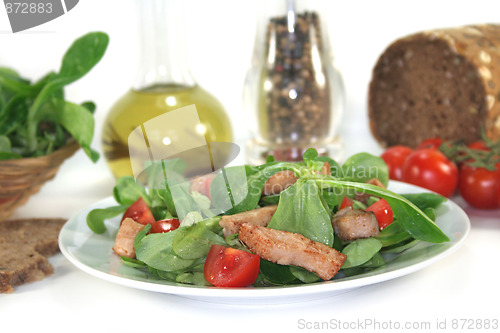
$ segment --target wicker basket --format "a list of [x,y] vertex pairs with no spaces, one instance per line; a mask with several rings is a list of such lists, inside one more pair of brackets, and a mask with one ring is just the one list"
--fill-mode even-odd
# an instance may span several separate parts
[[16,159],[0,161],[0,221],[5,220],[12,215],[17,208],[22,205],[28,200],[30,196],[38,192],[45,182],[53,178],[64,160],[74,154],[80,147],[77,142],[73,141],[49,155],[33,158]]

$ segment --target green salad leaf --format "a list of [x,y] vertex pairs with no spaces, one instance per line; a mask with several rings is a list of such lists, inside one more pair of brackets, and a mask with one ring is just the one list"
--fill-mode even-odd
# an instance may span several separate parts
[[93,162],[97,161],[99,157],[98,153],[90,147],[94,132],[94,119],[92,113],[84,106],[62,101],[64,106],[58,110],[58,117],[61,124],[80,144],[85,153],[90,157]]
[[125,176],[119,178],[113,190],[113,194],[116,201],[118,203],[121,205],[126,205],[130,206],[132,204],[138,199],[142,197],[147,204],[150,205],[151,201],[149,196],[146,190],[134,177],[130,176]]
[[315,181],[309,180],[298,180],[295,184],[282,192],[280,198],[277,210],[268,225],[269,228],[303,234],[307,238],[332,247],[334,240],[333,229],[330,216],[324,206],[320,196],[320,191]]
[[400,223],[396,220],[394,221],[377,235],[375,238],[385,247],[391,246],[405,241],[409,239],[414,239],[408,232],[404,230]]
[[410,201],[420,209],[423,210],[430,208],[434,209],[438,208],[441,204],[447,200],[446,198],[438,194],[434,193],[426,192],[421,193],[401,194],[402,196]]
[[175,253],[172,247],[174,238],[179,229],[164,233],[154,233],[143,237],[138,243],[136,247],[136,253],[137,259],[143,262],[149,266],[162,271],[173,272],[186,269],[195,263],[195,259],[183,259]]
[[284,285],[289,284],[296,280],[297,280],[296,276],[292,273],[289,266],[281,265],[265,260],[261,259],[260,263],[260,267],[261,273],[265,276],[267,280],[273,284]]
[[87,216],[87,224],[90,229],[94,232],[98,234],[103,234],[106,230],[104,221],[124,213],[129,206],[112,206],[105,208],[92,210]]
[[374,178],[376,178],[386,186],[388,185],[389,175],[387,166],[382,158],[366,153],[358,153],[348,158],[342,166],[342,178],[352,180],[359,182],[365,182]]
[[343,249],[342,253],[346,255],[347,258],[342,267],[344,269],[353,268],[351,267],[359,266],[369,261],[374,256],[379,252],[382,247],[382,243],[375,238],[361,238],[355,240],[349,244]]
[[226,245],[224,238],[207,228],[206,224],[201,222],[187,227],[179,228],[176,235],[173,240],[172,247],[175,253],[180,257],[184,259],[196,259],[206,257],[210,249],[211,245],[215,244],[222,245]]

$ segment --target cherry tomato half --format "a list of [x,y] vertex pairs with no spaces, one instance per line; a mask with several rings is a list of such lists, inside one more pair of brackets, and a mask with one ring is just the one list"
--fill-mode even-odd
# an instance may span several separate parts
[[190,181],[190,191],[196,191],[206,196],[210,199],[210,189],[211,183],[215,177],[215,174],[209,174],[201,176],[195,178]]
[[387,149],[381,156],[381,157],[385,162],[387,166],[389,171],[389,175],[390,179],[397,180],[402,180],[402,168],[407,158],[414,150],[409,147],[401,145],[396,145],[398,146],[393,146]]
[[180,222],[178,219],[172,218],[173,219],[168,219],[160,220],[156,221],[151,224],[151,228],[150,233],[165,233],[176,229],[180,227]]
[[414,152],[408,157],[403,167],[403,181],[423,187],[436,192],[446,197],[452,196],[456,189],[458,184],[458,170],[455,164],[449,160],[446,156],[437,150],[431,149],[422,149]]
[[343,209],[347,207],[352,207],[354,203],[354,201],[348,197],[346,195],[342,201],[340,206],[339,209],[339,210]]
[[144,225],[154,223],[155,219],[150,209],[142,197],[138,198],[125,212],[122,218],[122,222],[126,218],[131,218],[135,221]]
[[466,202],[473,207],[481,209],[494,209],[500,206],[498,200],[498,189],[500,186],[500,163],[497,163],[497,171],[491,171],[487,169],[479,167],[473,167],[465,164],[460,168],[459,189],[460,193]]
[[244,287],[249,286],[254,283],[258,275],[260,267],[260,256],[237,249],[229,248],[219,245],[212,245],[206,259],[204,267],[204,275],[208,282],[217,287]]
[[393,222],[394,218],[393,210],[391,208],[388,202],[384,199],[381,199],[369,206],[365,211],[370,211],[374,213],[378,223],[380,229],[384,229]]

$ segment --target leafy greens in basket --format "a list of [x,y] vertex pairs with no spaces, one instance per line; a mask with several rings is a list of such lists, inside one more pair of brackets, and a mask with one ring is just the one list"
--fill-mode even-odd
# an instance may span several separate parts
[[78,105],[65,100],[64,95],[64,87],[83,77],[98,63],[105,53],[109,40],[108,36],[101,32],[91,32],[77,39],[67,51],[62,60],[61,66],[58,72],[50,72],[37,81],[31,82],[23,78],[14,69],[0,67],[0,160],[39,156],[46,155],[65,145],[69,137],[73,137],[80,145],[91,160],[95,162],[100,155],[90,147],[94,131],[94,122],[93,113],[95,109],[94,103],[88,102]]
[[[86,223],[95,233],[103,233],[106,229],[104,221],[121,214],[140,198],[154,215],[154,219],[159,220],[178,217],[182,221],[179,228],[165,233],[150,233],[151,225],[147,225],[136,236],[133,244],[137,258],[122,257],[124,264],[145,270],[154,277],[180,283],[207,285],[207,266],[212,260],[211,249],[223,247],[249,251],[246,244],[239,239],[238,233],[228,235],[219,222],[229,215],[252,211],[257,208],[278,204],[266,228],[278,230],[286,235],[299,234],[299,240],[313,241],[313,246],[338,250],[346,258],[338,275],[356,275],[385,265],[385,256],[399,253],[422,241],[437,243],[445,242],[449,240],[434,222],[436,208],[447,199],[435,194],[427,193],[399,195],[380,186],[371,184],[370,180],[376,178],[385,186],[388,182],[387,166],[380,158],[366,153],[354,154],[341,166],[330,158],[319,156],[313,148],[305,152],[302,162],[279,162],[272,159],[260,166],[235,166],[222,169],[211,182],[207,196],[191,190],[190,183],[183,175],[182,162],[162,163],[149,169],[150,173],[145,187],[131,177],[119,178],[113,192],[117,206],[90,211]],[[366,208],[366,203],[355,200],[362,193],[368,197],[367,201],[387,200],[394,215],[393,222],[372,236],[345,241],[332,226],[332,218],[337,216],[346,197],[355,202],[356,207]],[[306,265],[282,265],[261,255],[259,275],[253,285],[260,286],[308,283],[320,280],[317,274]],[[270,177],[282,171],[291,171],[296,179],[293,185],[277,194],[263,195],[263,188]],[[158,178],[158,174],[165,174],[165,166],[172,166],[175,181]],[[182,188],[173,195],[175,186]]]

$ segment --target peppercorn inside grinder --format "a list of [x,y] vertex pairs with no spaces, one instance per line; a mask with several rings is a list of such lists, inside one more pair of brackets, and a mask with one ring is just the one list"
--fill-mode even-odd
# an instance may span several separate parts
[[249,126],[251,137],[247,144],[247,162],[254,164],[264,163],[268,155],[273,155],[276,160],[301,160],[303,152],[310,147],[316,148],[320,154],[339,159],[343,155],[342,143],[337,132],[344,106],[344,89],[341,74],[334,65],[333,56],[327,31],[326,20],[322,18],[320,8],[313,8],[305,1],[286,1],[266,1],[262,6],[258,20],[252,62],[245,81],[243,103]]

